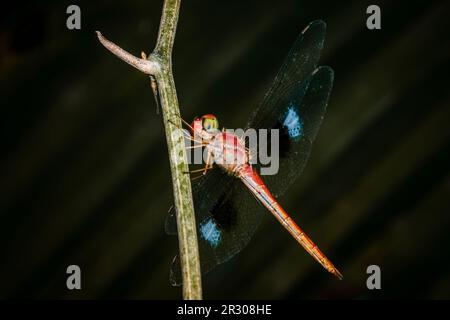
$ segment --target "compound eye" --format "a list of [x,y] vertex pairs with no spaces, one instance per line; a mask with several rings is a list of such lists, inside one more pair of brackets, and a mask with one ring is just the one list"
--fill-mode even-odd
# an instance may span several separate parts
[[203,120],[203,126],[204,130],[209,131],[210,131],[214,130],[218,128],[218,123],[217,119],[213,118],[206,118],[204,119]]

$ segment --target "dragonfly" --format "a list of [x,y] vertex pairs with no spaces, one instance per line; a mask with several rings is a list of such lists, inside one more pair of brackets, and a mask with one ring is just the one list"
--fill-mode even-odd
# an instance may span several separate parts
[[[250,163],[251,154],[241,137],[223,130],[218,130],[219,124],[216,116],[209,114],[195,118],[191,125],[183,120],[190,129],[190,140],[201,141],[201,146],[206,148],[208,155],[202,177],[193,182],[193,193],[202,273],[208,272],[218,265],[225,262],[241,251],[249,242],[256,231],[263,215],[270,212],[276,219],[308,253],[328,271],[339,279],[343,277],[339,271],[282,207],[277,200],[301,173],[309,156],[312,144],[317,134],[325,113],[334,79],[333,69],[326,66],[317,66],[324,43],[326,26],[324,21],[318,20],[310,23],[300,34],[283,63],[263,101],[248,121],[246,128],[279,130],[279,169],[277,174],[264,176],[264,181],[258,173],[261,164]],[[178,254],[173,261],[170,273],[170,283],[175,286],[182,284],[180,262]],[[176,234],[176,211],[172,206],[166,220],[165,229],[168,234]],[[230,156],[237,161],[223,161]],[[210,170],[214,165],[221,169]]]

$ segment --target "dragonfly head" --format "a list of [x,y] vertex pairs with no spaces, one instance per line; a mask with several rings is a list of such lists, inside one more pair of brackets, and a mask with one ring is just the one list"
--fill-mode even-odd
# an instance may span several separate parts
[[216,133],[219,127],[219,124],[217,119],[215,115],[209,114],[207,114],[200,117],[196,117],[193,121],[192,126],[195,135],[196,133],[201,135],[203,131],[205,131],[210,134]]

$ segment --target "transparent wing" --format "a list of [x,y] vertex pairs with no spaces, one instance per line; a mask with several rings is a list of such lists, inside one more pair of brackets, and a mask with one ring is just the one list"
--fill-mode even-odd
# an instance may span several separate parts
[[[272,108],[270,115],[260,119],[258,123],[254,125],[254,129],[267,128],[278,129],[279,135],[278,146],[274,147],[278,149],[279,156],[278,172],[274,175],[263,175],[262,178],[274,196],[278,197],[283,194],[301,173],[307,162],[311,150],[312,144],[317,134],[325,114],[327,105],[333,82],[333,70],[328,67],[319,67],[310,75],[305,79],[289,88],[285,88],[285,93],[278,96],[277,100],[271,98]],[[268,151],[272,149],[271,139],[268,139]],[[254,166],[258,168],[262,166],[257,164],[258,165]]]
[[[326,23],[319,20],[311,23],[305,28],[294,44],[277,75],[271,88],[265,96],[261,105],[254,113],[248,123],[246,128],[263,129],[279,129],[279,168],[276,174],[262,176],[265,182],[275,197],[278,197],[285,192],[292,183],[301,173],[306,163],[310,153],[312,144],[316,136],[325,113],[332,87],[334,77],[332,68],[326,67],[317,67],[326,34]],[[271,140],[269,136],[268,151],[272,149]]]

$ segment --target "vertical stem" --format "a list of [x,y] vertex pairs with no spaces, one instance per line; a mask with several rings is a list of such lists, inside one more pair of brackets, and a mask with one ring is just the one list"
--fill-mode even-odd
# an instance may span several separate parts
[[174,200],[177,216],[179,250],[183,281],[183,295],[184,299],[202,299],[200,265],[197,238],[196,227],[191,188],[190,175],[185,173],[189,171],[184,142],[184,137],[180,134],[176,134],[176,130],[181,127],[180,115],[175,85],[171,72],[164,68],[161,73],[156,75],[161,106],[164,122],[169,155],[172,178],[174,196]]
[[167,60],[164,62],[169,62],[171,67],[171,60],[173,45],[175,37],[178,19],[181,0],[165,0],[164,3],[162,15],[160,22],[159,32],[158,37],[157,44],[154,52]]
[[109,50],[119,58],[141,71],[156,78],[157,86],[157,92],[161,105],[168,148],[177,220],[180,258],[183,282],[183,299],[202,299],[201,275],[194,209],[193,205],[190,176],[185,173],[189,171],[183,135],[178,130],[182,127],[176,90],[172,72],[172,51],[176,30],[180,5],[181,0],[165,0],[160,26],[157,44],[153,53],[147,59],[144,54],[142,59],[135,57],[104,37],[97,31],[98,40]]
[[177,129],[181,127],[180,114],[176,90],[172,72],[172,64],[171,60],[173,43],[175,36],[179,9],[181,0],[165,0],[157,44],[153,54],[161,61],[161,71],[155,75],[158,86],[159,95],[164,122],[168,147],[177,219],[180,258],[183,281],[183,299],[202,299],[200,264],[194,211],[193,206],[190,176],[185,173],[189,171],[183,135],[175,134]]

